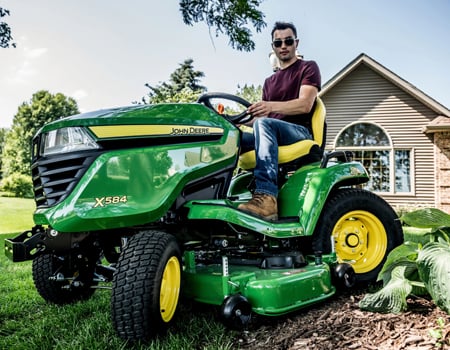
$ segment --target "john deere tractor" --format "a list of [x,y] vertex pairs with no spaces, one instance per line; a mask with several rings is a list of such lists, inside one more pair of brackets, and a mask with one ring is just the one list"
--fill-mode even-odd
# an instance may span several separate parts
[[[278,221],[269,221],[237,209],[238,205],[251,199],[255,152],[240,153],[241,126],[251,118],[245,110],[250,104],[237,96],[221,93],[206,93],[195,103],[136,105],[81,114],[61,119],[45,125],[33,139],[31,168],[35,198],[34,227],[5,242],[6,255],[15,262],[32,260],[32,274],[37,291],[48,303],[65,304],[89,299],[97,288],[111,287],[112,324],[120,337],[131,341],[148,340],[168,328],[173,321],[181,295],[196,301],[217,306],[223,321],[227,326],[242,327],[248,324],[252,314],[271,316],[282,315],[331,298],[338,288],[348,288],[357,283],[367,283],[375,280],[389,252],[403,241],[402,230],[394,211],[381,197],[361,188],[370,179],[362,164],[352,160],[351,151],[324,152],[326,115],[322,100],[317,99],[311,122],[314,139],[279,147]],[[228,113],[218,101],[238,103],[243,106],[242,112]]]

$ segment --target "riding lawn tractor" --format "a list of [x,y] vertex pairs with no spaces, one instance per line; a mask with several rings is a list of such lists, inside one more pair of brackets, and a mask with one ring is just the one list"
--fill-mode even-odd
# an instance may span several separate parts
[[[253,315],[277,316],[298,310],[330,298],[338,289],[375,280],[388,253],[403,241],[401,226],[393,209],[379,196],[360,187],[370,179],[362,164],[352,160],[351,151],[324,152],[325,136],[325,108],[321,100],[317,99],[311,123],[314,139],[279,147],[278,221],[269,221],[237,209],[238,205],[251,199],[255,151],[240,153],[241,125],[251,120],[245,109],[251,104],[237,96],[221,93],[206,93],[195,103],[140,105],[96,111],[59,119],[42,127],[32,141],[32,174],[36,206],[33,217],[35,226],[14,238],[5,240],[6,255],[14,262],[32,260],[32,274],[37,291],[48,303],[65,304],[89,299],[97,288],[110,286],[112,321],[118,336],[131,341],[148,340],[168,328],[173,321],[181,295],[195,301],[217,306],[224,324],[235,327],[246,326]],[[217,100],[243,105],[243,112],[227,113]]]

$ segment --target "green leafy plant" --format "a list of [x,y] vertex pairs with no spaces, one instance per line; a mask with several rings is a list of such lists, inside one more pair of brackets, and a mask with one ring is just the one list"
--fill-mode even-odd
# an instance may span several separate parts
[[402,215],[399,219],[404,223],[413,227],[430,229],[430,231],[423,233],[422,242],[415,242],[407,241],[390,252],[384,265],[378,277],[379,281],[383,280],[383,287],[378,292],[366,294],[358,306],[363,310],[385,313],[399,313],[408,309],[406,300],[409,295],[430,295],[438,307],[439,307],[450,315],[450,216],[439,209],[427,208],[418,210]]
[[446,333],[445,327],[446,329],[445,320],[441,317],[436,320],[438,327],[437,329],[434,328],[429,330],[429,335],[437,341],[436,346],[440,347],[444,346],[446,340],[445,339],[445,331]]

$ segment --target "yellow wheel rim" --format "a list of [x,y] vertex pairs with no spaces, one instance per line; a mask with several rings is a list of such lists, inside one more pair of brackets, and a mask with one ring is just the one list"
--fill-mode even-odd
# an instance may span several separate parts
[[160,311],[163,322],[169,322],[172,318],[175,312],[177,306],[180,289],[180,282],[181,278],[180,265],[179,260],[173,255],[167,262],[163,273],[160,294]]
[[335,248],[339,262],[346,262],[352,265],[356,273],[366,273],[371,271],[377,267],[382,261],[385,256],[387,249],[387,235],[384,226],[376,216],[366,211],[359,210],[349,212],[340,218],[334,227],[332,235],[334,240]]

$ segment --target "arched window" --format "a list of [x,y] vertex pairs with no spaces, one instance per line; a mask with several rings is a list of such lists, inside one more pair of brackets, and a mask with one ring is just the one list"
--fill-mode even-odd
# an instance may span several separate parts
[[383,146],[390,146],[391,144],[385,132],[381,128],[374,124],[366,123],[359,123],[351,125],[342,131],[337,140],[337,147],[352,147]]
[[370,181],[363,186],[372,191],[378,192],[397,193],[411,193],[411,183],[410,150],[402,149],[394,149],[391,141],[386,132],[380,127],[373,123],[357,123],[350,125],[341,131],[336,139],[335,148],[349,150],[353,151],[356,160],[362,163],[370,175]]

